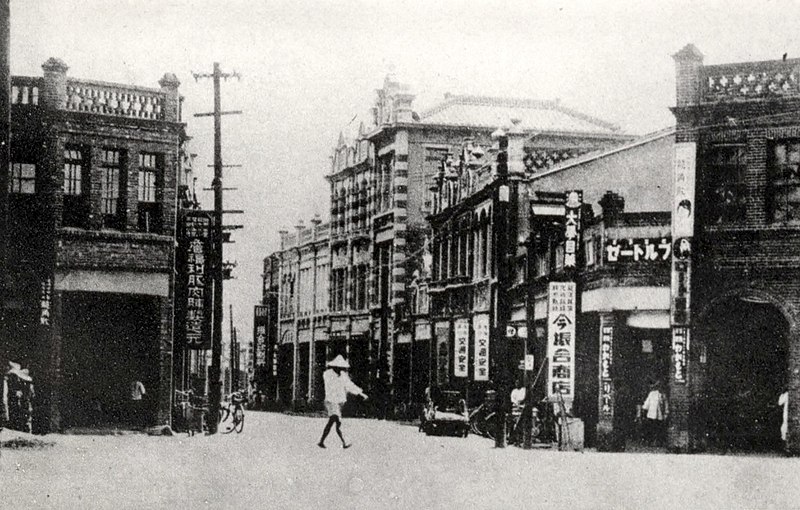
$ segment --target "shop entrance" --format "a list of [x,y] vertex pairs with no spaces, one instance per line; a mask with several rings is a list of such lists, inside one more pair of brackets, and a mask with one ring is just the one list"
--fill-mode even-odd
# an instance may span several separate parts
[[[160,315],[157,298],[148,296],[103,293],[65,292],[63,303],[63,391],[64,401],[62,409],[64,427],[95,427],[112,425],[143,426],[153,423],[158,402],[159,376]],[[134,402],[131,398],[133,381],[140,381],[144,387],[145,394],[141,400]]]
[[758,298],[733,298],[715,306],[697,332],[694,359],[698,364],[704,380],[698,399],[698,420],[710,447],[727,450],[732,449],[763,451],[781,449],[780,430],[782,415],[776,401],[787,383],[789,323],[775,306]]
[[[616,399],[615,404],[615,429],[627,449],[642,447],[645,443],[645,432],[643,428],[644,419],[641,408],[653,384],[660,383],[662,392],[667,393],[667,384],[669,380],[670,356],[670,330],[660,329],[627,328],[614,343],[615,356],[614,365]],[[662,425],[661,436],[655,443],[664,445],[666,428]]]

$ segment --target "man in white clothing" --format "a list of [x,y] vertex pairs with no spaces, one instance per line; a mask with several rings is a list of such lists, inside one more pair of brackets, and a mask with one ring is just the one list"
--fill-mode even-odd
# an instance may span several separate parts
[[325,441],[333,425],[336,424],[336,431],[342,442],[343,448],[347,448],[351,445],[346,442],[341,431],[341,422],[342,408],[347,399],[347,393],[361,396],[365,400],[369,397],[356,385],[351,381],[347,372],[350,364],[340,355],[339,355],[327,364],[328,368],[323,374],[325,390],[325,406],[329,418],[318,445],[321,448],[325,448]]

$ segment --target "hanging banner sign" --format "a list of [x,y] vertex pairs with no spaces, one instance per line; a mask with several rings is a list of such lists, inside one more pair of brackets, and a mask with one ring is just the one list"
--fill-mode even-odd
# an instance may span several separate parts
[[212,254],[211,232],[213,214],[209,211],[197,211],[191,210],[184,213],[179,245],[181,286],[183,294],[180,298],[184,305],[183,332],[186,349],[211,349],[212,282],[210,272],[210,261]]
[[475,351],[474,358],[474,372],[473,379],[476,381],[489,381],[489,318],[488,314],[478,314],[473,317],[474,341],[474,347]]
[[468,377],[469,341],[469,319],[457,319],[455,323],[454,362],[454,376],[462,378]]
[[574,399],[575,340],[576,284],[572,282],[550,282],[548,297],[548,344],[547,353],[549,362],[548,377],[548,397],[553,400],[557,399],[559,395],[566,400]]
[[565,228],[564,269],[576,268],[578,250],[581,244],[580,238],[581,230],[581,210],[583,203],[583,198],[581,190],[566,191],[565,212]]
[[630,239],[606,239],[603,258],[605,263],[655,262],[671,260],[670,257],[672,253],[672,244],[670,238],[634,238]]
[[687,354],[689,346],[689,328],[683,327],[673,327],[672,332],[673,369],[674,381],[678,383],[686,383],[687,361]]

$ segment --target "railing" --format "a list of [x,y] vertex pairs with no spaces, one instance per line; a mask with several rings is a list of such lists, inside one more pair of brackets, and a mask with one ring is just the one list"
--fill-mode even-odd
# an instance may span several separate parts
[[66,86],[66,110],[145,119],[164,120],[163,106],[165,101],[166,95],[158,89],[130,86],[93,81],[79,80],[68,80]]
[[800,59],[793,59],[784,61],[768,61],[739,64],[730,64],[711,66],[704,66],[702,74],[702,101],[711,102],[772,97],[800,96]]
[[11,105],[38,106],[43,80],[42,78],[16,76],[12,77],[11,98]]

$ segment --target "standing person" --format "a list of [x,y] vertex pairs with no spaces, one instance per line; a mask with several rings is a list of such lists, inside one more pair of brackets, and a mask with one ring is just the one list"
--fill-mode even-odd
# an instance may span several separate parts
[[787,450],[788,421],[788,391],[784,391],[779,397],[778,401],[778,405],[782,407],[782,424],[780,430],[781,434],[781,438],[783,442],[784,450]]
[[663,439],[663,426],[668,415],[667,401],[660,389],[660,382],[656,381],[651,384],[650,391],[642,407],[645,414],[645,438],[651,446],[661,444]]
[[131,415],[130,417],[132,422],[137,425],[143,425],[143,398],[146,393],[146,389],[142,382],[138,380],[131,381],[130,392],[131,407],[130,411]]
[[369,397],[356,385],[351,381],[347,372],[349,364],[341,355],[337,355],[334,359],[327,364],[328,368],[323,374],[325,390],[325,407],[329,418],[318,445],[321,449],[326,447],[324,443],[332,426],[336,424],[336,431],[342,442],[342,447],[347,448],[351,445],[346,442],[341,431],[341,422],[342,408],[347,399],[347,393],[361,396],[365,401]]

